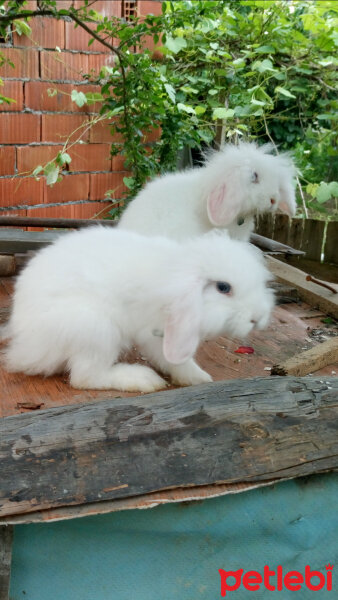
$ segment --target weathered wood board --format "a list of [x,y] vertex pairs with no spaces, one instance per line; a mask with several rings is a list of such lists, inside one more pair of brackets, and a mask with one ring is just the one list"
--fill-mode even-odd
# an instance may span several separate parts
[[268,269],[276,276],[278,280],[284,283],[293,285],[298,290],[300,298],[314,307],[318,308],[327,314],[338,320],[338,295],[310,281],[306,281],[306,273],[290,265],[268,256],[266,257]]
[[272,366],[271,375],[278,375],[283,376],[288,375],[303,376],[316,371],[321,368],[330,364],[333,364],[338,361],[338,335],[312,348],[298,354],[279,364]]
[[338,468],[338,378],[270,378],[226,381],[135,397],[62,407],[4,418],[0,422],[0,516],[18,514],[55,507],[129,497],[166,489],[218,483],[255,482],[298,476]]

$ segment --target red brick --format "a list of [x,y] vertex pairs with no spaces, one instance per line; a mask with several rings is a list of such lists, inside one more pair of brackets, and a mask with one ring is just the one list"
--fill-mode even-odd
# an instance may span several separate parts
[[[1,216],[23,217],[27,216],[27,209],[17,209],[15,210],[1,211]],[[7,229],[11,229],[13,228],[5,227]]]
[[[89,46],[88,43],[92,38],[81,26],[75,27],[75,22],[65,22],[65,48],[73,50],[96,52],[107,53],[111,51],[102,44],[96,40]],[[96,25],[88,23],[87,22],[87,26],[94,30],[96,29]]]
[[36,45],[43,48],[50,48],[55,49],[56,46],[64,49],[64,27],[65,23],[62,19],[58,20],[52,17],[33,17],[29,22],[32,32],[30,36],[20,35],[13,31],[13,42],[15,46],[35,47]]
[[113,190],[112,195],[112,199],[118,199],[122,198],[123,192],[127,189],[123,182],[123,177],[126,175],[122,173],[109,173],[105,174],[90,174],[90,200],[105,200],[105,193],[109,190]]
[[137,11],[139,16],[145,16],[149,14],[152,14],[156,16],[160,15],[162,11],[161,2],[160,0],[139,0],[137,4]]
[[95,143],[105,142],[108,143],[119,143],[123,142],[123,138],[121,134],[117,132],[111,133],[111,130],[113,121],[107,119],[99,122],[92,126],[89,133],[89,141]]
[[48,146],[44,145],[39,145],[35,146],[25,146],[16,148],[17,165],[18,173],[22,174],[33,171],[38,165],[44,165],[55,158],[63,146],[61,145]]
[[[122,4],[121,0],[98,0],[90,3],[90,8],[103,15],[109,17],[113,16],[120,17],[121,15],[121,4]],[[75,8],[80,8],[84,6],[83,0],[75,0]]]
[[0,175],[13,175],[15,172],[15,147],[13,146],[0,147]]
[[89,54],[88,57],[88,74],[90,75],[91,79],[98,76],[102,67],[105,65],[111,65],[112,61],[111,55],[101,54]]
[[143,143],[149,143],[157,141],[161,136],[162,131],[160,127],[156,128],[154,128],[149,132],[146,133],[143,138]]
[[[85,84],[75,85],[71,83],[67,84],[46,82],[25,82],[25,107],[36,110],[63,112],[77,112],[81,113],[98,111],[101,106],[99,102],[94,104],[88,105],[87,104],[82,107],[78,107],[75,102],[71,99],[71,94],[74,89],[83,93],[92,92],[100,92],[101,87],[97,85]],[[48,89],[57,90],[56,94],[52,96],[48,95]]]
[[[111,203],[89,202],[84,204],[80,204],[53,206],[46,206],[36,209],[32,208],[27,210],[27,216],[41,218],[59,218],[82,219],[89,219],[93,218],[93,222],[95,217],[100,218],[104,218],[107,214],[112,205]],[[36,230],[36,228],[28,228],[28,230]]]
[[111,167],[110,144],[76,144],[69,150],[72,160],[69,166],[69,171],[110,171]]
[[83,74],[88,73],[88,55],[78,53],[77,55],[69,52],[45,51],[41,51],[41,78],[47,80],[65,80],[69,81],[71,80],[78,81],[83,80]]
[[[72,142],[80,138],[84,141],[88,141],[88,132],[85,124],[88,120],[88,118],[82,115],[74,114],[67,115],[61,114],[42,114],[42,135],[41,137],[43,142],[60,142],[64,143],[68,137]],[[83,124],[84,125],[82,129],[77,129]]]
[[67,10],[68,9],[72,6],[74,6],[74,0],[57,0],[57,8],[58,10],[65,9]]
[[117,155],[112,157],[112,171],[113,171],[117,172],[126,171],[125,160],[126,162],[126,158],[123,154],[119,154]]
[[87,200],[89,193],[89,174],[72,174],[70,175],[65,175],[61,182],[57,183],[53,186],[47,186],[45,183],[44,192],[44,204],[59,202],[65,202],[83,200]]
[[23,82],[17,81],[4,80],[3,83],[4,85],[0,87],[1,94],[7,97],[11,98],[15,100],[15,102],[9,104],[5,103],[0,104],[0,111],[23,111]]
[[41,134],[40,131],[41,129],[40,116],[31,114],[8,114],[0,113],[0,144],[22,144],[40,141]]
[[43,188],[44,182],[41,180],[37,181],[33,178],[0,178],[0,206],[6,207],[7,206],[26,205],[39,204],[43,202]]
[[4,64],[0,69],[0,77],[17,78],[22,78],[35,79],[39,77],[39,52],[34,49],[1,48],[1,52],[5,58],[11,61],[15,65],[13,69],[9,64]]

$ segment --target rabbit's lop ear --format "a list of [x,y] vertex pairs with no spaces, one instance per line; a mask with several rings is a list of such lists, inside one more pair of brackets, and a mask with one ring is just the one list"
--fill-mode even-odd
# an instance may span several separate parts
[[214,188],[210,193],[207,199],[207,211],[210,222],[215,226],[225,226],[231,223],[239,214],[241,206],[239,193],[232,189],[234,187],[224,183],[219,186]]
[[169,308],[169,312],[165,323],[163,345],[163,353],[166,360],[173,364],[181,364],[185,362],[193,356],[199,344],[200,339],[199,336],[202,313],[202,285],[196,283],[192,288],[181,297],[175,300]]
[[295,214],[296,210],[295,194],[293,189],[291,185],[285,186],[280,186],[280,200],[278,204],[278,209],[292,218]]

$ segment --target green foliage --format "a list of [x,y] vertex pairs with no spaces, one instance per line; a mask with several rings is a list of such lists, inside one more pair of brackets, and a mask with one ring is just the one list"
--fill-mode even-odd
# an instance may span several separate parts
[[[46,0],[39,3],[40,9],[59,18],[67,15],[80,26],[95,25],[93,35],[104,40],[115,40],[110,66],[103,67],[96,81],[101,85],[101,94],[95,95],[74,90],[71,97],[78,106],[102,101],[101,117],[110,118],[112,134],[119,133],[124,142],[112,144],[112,155],[122,153],[132,176],[125,178],[126,200],[134,196],[149,178],[176,168],[178,152],[184,147],[198,148],[212,144],[220,147],[227,140],[236,142],[242,137],[263,142],[274,140],[279,149],[292,151],[300,171],[300,177],[308,207],[313,211],[334,210],[338,176],[334,164],[336,142],[335,119],[337,104],[335,93],[336,87],[338,6],[335,1],[288,0],[181,0],[162,2],[162,15],[136,18],[129,22],[116,18],[108,19],[94,10],[86,0],[81,8],[58,9],[58,2]],[[0,0],[0,31],[11,21],[27,23],[29,16],[24,3],[11,0],[6,5]],[[67,162],[58,158],[46,177],[54,182]],[[157,47],[155,58],[145,44],[152,38]],[[159,136],[155,142],[148,143],[147,139],[158,128]],[[1,10],[8,20],[2,21]]]

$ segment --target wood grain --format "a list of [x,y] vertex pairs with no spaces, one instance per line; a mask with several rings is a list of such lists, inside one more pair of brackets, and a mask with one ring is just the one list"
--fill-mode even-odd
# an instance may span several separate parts
[[256,482],[279,478],[294,477],[338,468],[338,378],[293,378],[271,377],[220,382],[135,397],[62,407],[4,418],[0,422],[0,516],[17,514],[56,507],[83,504],[116,498],[125,498],[170,488],[206,485],[216,483]]
[[310,281],[306,281],[306,273],[290,265],[284,263],[272,257],[266,257],[268,269],[276,276],[278,280],[284,283],[293,285],[298,290],[300,298],[312,306],[321,310],[336,319],[338,318],[338,294],[334,294],[328,290]]
[[312,348],[294,356],[282,363],[272,366],[271,375],[278,375],[283,376],[287,375],[302,376],[312,373],[327,365],[333,364],[338,361],[338,337],[334,337]]
[[12,550],[13,532],[13,526],[0,526],[0,600],[9,600],[10,575],[11,569]]

